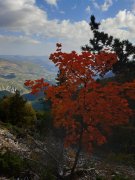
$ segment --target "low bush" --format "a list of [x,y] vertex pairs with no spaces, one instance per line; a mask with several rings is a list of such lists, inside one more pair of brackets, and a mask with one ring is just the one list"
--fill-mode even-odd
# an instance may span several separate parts
[[8,151],[3,154],[0,154],[0,175],[3,175],[9,177],[17,177],[25,170],[26,166],[26,165],[23,159],[14,153]]
[[41,136],[46,136],[50,131],[51,130],[53,129],[52,116],[51,111],[47,110],[49,111],[41,111],[43,112],[38,111],[36,115],[37,119],[36,127],[38,132],[40,135]]
[[119,153],[111,153],[107,156],[106,160],[110,162],[115,162],[120,164],[129,165],[135,166],[135,155],[133,154]]

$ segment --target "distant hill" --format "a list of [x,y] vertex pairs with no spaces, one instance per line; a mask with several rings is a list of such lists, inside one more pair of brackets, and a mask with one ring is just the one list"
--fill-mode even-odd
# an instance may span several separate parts
[[13,55],[0,55],[0,59],[3,59],[11,61],[14,61],[21,62],[19,61],[24,62],[29,62],[37,64],[43,67],[49,71],[54,72],[58,71],[57,70],[57,69],[53,63],[49,60],[49,57],[45,56],[29,56]]
[[29,93],[21,95],[27,100],[30,101],[34,101],[35,100],[44,98],[45,96],[43,92],[39,92],[41,93],[37,93],[36,95]]
[[31,102],[32,105],[35,110],[43,110],[45,107],[44,93],[39,93],[36,95],[34,95],[30,93],[26,94],[23,94],[24,99],[25,99],[30,102]]
[[7,91],[14,93],[16,89],[20,91],[22,93],[20,94],[25,94],[29,92],[27,88],[24,85],[25,80],[32,79],[32,80],[36,79],[43,78],[47,81],[54,84],[55,83],[55,79],[57,72],[57,70],[53,64],[47,59],[44,59],[48,57],[38,56],[39,57],[31,56],[14,56],[0,55],[0,91],[6,90]]
[[8,91],[4,90],[5,91],[0,91],[0,99],[1,99],[5,96],[9,96],[13,94]]

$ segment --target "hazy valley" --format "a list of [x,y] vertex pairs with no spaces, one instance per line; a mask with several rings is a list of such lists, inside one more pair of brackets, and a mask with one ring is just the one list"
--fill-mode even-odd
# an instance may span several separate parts
[[57,72],[57,71],[54,65],[49,61],[47,57],[39,56],[40,57],[28,56],[7,56],[1,55],[0,58],[0,91],[7,90],[5,91],[13,92],[17,89],[18,90],[23,94],[28,93],[28,91],[24,85],[25,80],[30,79],[36,79],[43,78],[48,81],[52,83],[55,83],[55,79]]

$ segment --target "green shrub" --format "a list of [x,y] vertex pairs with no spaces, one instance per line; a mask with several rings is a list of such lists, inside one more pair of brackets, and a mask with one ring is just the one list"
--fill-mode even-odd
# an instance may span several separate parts
[[17,92],[13,95],[8,97],[2,98],[4,99],[0,101],[0,120],[6,123],[10,123],[19,127],[28,128],[33,128],[35,124],[36,118],[36,114],[33,108],[32,109],[32,105],[25,100],[24,99],[20,94],[19,91],[15,91]]
[[131,165],[135,166],[135,155],[133,154],[119,153],[115,154],[117,153],[110,153],[107,157],[107,161],[111,162],[115,162],[120,164]]
[[121,175],[117,175],[113,177],[112,180],[130,180],[130,179],[125,177]]
[[53,174],[52,170],[48,168],[47,168],[42,172],[41,176],[41,180],[56,180],[56,178]]
[[17,155],[11,152],[7,151],[6,153],[2,154],[0,154],[0,171],[1,169],[0,174],[2,175],[6,175],[4,176],[10,177],[14,176],[15,177],[19,176],[21,172],[23,172],[25,168],[25,164],[23,159]]
[[37,127],[36,125],[38,133],[42,136],[44,136],[48,134],[50,130],[54,129],[53,128],[52,117],[51,111],[44,111],[40,112],[37,112],[36,116],[37,118]]

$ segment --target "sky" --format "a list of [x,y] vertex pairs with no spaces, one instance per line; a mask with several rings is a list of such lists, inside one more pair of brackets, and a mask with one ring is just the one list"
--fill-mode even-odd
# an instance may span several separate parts
[[100,30],[101,30],[121,39],[127,39],[134,43],[135,43],[135,0],[0,0],[0,55],[29,55],[27,56],[35,55],[48,56],[55,51],[57,42],[62,43],[63,47],[63,51],[69,52],[73,50],[80,52],[80,47],[88,43],[90,38],[94,37],[89,26],[89,20],[91,15],[94,14],[96,18],[96,21],[101,23]]

